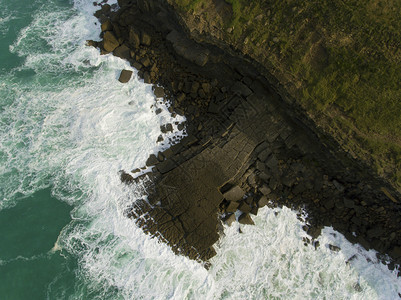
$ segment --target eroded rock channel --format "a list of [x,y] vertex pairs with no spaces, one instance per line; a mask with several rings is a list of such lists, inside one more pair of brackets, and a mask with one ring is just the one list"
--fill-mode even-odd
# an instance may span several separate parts
[[146,1],[119,1],[120,8],[115,12],[106,3],[96,14],[102,24],[102,42],[89,42],[105,53],[110,52],[131,62],[145,82],[155,84],[156,95],[172,102],[171,114],[184,114],[187,119],[187,137],[164,152],[149,156],[146,167],[153,167],[152,172],[135,178],[135,172],[128,170],[121,171],[121,178],[125,183],[142,182],[147,185],[148,199],[138,199],[126,212],[144,231],[168,243],[175,252],[206,263],[215,253],[213,246],[218,239],[224,222],[228,224],[237,221],[243,224],[253,224],[252,217],[264,205],[277,206],[285,205],[297,209],[307,209],[309,225],[304,228],[314,240],[319,234],[322,226],[328,225],[344,234],[350,241],[392,256],[392,264],[401,262],[401,197],[391,186],[374,175],[369,168],[342,152],[330,137],[326,136],[295,108],[285,102],[252,62],[207,44],[200,44],[188,39],[173,10],[166,4],[148,5]]

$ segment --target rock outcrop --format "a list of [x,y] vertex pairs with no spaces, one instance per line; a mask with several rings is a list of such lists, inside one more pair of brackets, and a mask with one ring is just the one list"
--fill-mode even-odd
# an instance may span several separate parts
[[[285,205],[297,209],[306,209],[308,213],[306,230],[312,239],[317,237],[322,226],[331,225],[353,242],[358,242],[367,249],[373,248],[384,254],[389,253],[398,264],[401,260],[401,197],[388,183],[376,177],[368,167],[342,151],[330,137],[323,134],[306,116],[301,114],[275,92],[267,80],[250,62],[210,45],[196,43],[188,38],[168,5],[154,1],[119,1],[120,9],[116,12],[101,10],[97,17],[103,21],[106,37],[114,36],[119,44],[111,52],[123,46],[129,49],[131,63],[145,82],[157,84],[154,89],[156,96],[172,102],[170,113],[185,114],[187,124],[176,124],[180,129],[185,125],[188,135],[163,153],[150,156],[145,165],[153,171],[139,176],[137,170],[121,170],[121,180],[135,188],[139,184],[145,186],[148,195],[127,208],[126,215],[131,218],[146,232],[168,243],[175,252],[206,263],[215,253],[213,245],[218,239],[222,221],[229,225],[236,221],[245,226],[253,224],[252,215],[256,215],[260,207]],[[103,53],[109,52],[110,48],[103,40]],[[172,130],[172,126],[167,124],[160,131],[165,132]]]

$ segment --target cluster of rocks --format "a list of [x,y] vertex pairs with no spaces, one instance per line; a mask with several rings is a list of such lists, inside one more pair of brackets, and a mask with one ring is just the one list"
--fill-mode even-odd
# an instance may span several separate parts
[[[218,239],[224,222],[230,226],[235,220],[244,225],[253,224],[252,216],[263,206],[287,206],[296,209],[306,209],[309,218],[304,228],[312,238],[310,242],[319,235],[322,226],[332,226],[353,242],[358,242],[367,249],[373,248],[384,254],[390,254],[396,263],[401,262],[401,201],[398,194],[388,184],[373,176],[369,169],[334,147],[331,138],[322,139],[317,128],[312,127],[307,119],[290,108],[252,65],[215,47],[195,43],[188,39],[171,11],[162,5],[144,10],[143,1],[119,1],[120,9],[114,13],[105,3],[96,14],[102,25],[102,41],[88,43],[100,48],[102,53],[110,53],[128,60],[139,71],[139,75],[145,82],[155,84],[155,95],[171,103],[170,112],[185,115],[187,136],[167,150],[150,156],[144,169],[152,169],[150,173],[137,176],[138,169],[121,171],[121,179],[128,184],[135,183],[144,184],[148,195],[132,204],[126,211],[127,216],[134,219],[143,230],[169,244],[175,252],[206,263],[215,253],[213,245]],[[161,127],[162,132],[172,131],[172,124]],[[120,75],[120,81],[125,82],[130,74]]]

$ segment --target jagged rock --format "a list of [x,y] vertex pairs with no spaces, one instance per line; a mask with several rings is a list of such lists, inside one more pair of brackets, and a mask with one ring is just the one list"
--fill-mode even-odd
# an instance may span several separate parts
[[250,213],[252,208],[251,207],[249,204],[244,201],[245,202],[243,202],[239,205],[238,209],[245,213]]
[[164,161],[164,154],[163,156],[162,152],[158,152],[157,158],[159,161],[160,162]]
[[114,55],[121,58],[125,59],[129,59],[130,57],[130,49],[124,44],[116,48],[113,52]]
[[101,6],[101,10],[103,14],[108,14],[111,10],[111,6],[108,4],[104,4]]
[[91,40],[87,40],[86,43],[87,46],[89,46],[97,48],[99,46],[99,42]]
[[167,124],[161,125],[160,128],[161,132],[164,133],[172,132],[173,131],[173,127],[171,123],[169,123]]
[[[113,34],[119,44],[126,44],[131,48],[129,62],[142,71],[138,72],[145,82],[163,84],[167,99],[173,100],[168,112],[185,114],[187,121],[187,133],[197,141],[189,144],[186,139],[156,157],[158,161],[152,172],[134,179],[130,174],[120,176],[127,183],[138,182],[144,178],[157,179],[149,192],[149,205],[143,204],[140,209],[142,214],[129,213],[146,232],[157,237],[162,235],[176,253],[187,255],[194,259],[205,260],[214,255],[213,244],[218,238],[216,227],[218,221],[219,205],[224,200],[219,188],[230,182],[242,187],[241,195],[233,197],[240,202],[232,201],[227,205],[243,205],[242,210],[257,214],[257,208],[268,204],[270,198],[272,205],[289,205],[295,208],[307,207],[312,220],[317,222],[317,226],[331,224],[347,236],[347,229],[367,239],[356,239],[365,247],[373,246],[382,249],[384,243],[389,250],[399,245],[398,230],[400,219],[393,211],[399,210],[398,201],[385,199],[386,193],[381,191],[375,180],[367,180],[352,163],[339,163],[343,160],[330,149],[330,140],[320,143],[314,134],[314,128],[309,132],[309,123],[302,124],[304,119],[293,110],[288,99],[281,98],[270,88],[260,72],[243,70],[247,62],[238,57],[233,58],[222,49],[210,55],[208,50],[182,35],[169,39],[178,55],[169,51],[171,45],[164,40],[168,26],[156,28],[146,20],[141,26],[141,13],[135,13],[135,18],[130,10],[131,0],[119,0],[120,7],[126,7],[122,14],[113,12]],[[274,190],[267,196],[261,197],[258,201],[242,200],[245,192],[260,198],[261,183]],[[150,46],[140,45],[142,37],[133,28],[134,23],[139,33],[143,30],[151,34]],[[344,199],[352,199],[354,205],[352,209],[344,204]],[[255,174],[251,177],[243,174],[250,167]],[[205,66],[210,59],[210,68],[200,68],[194,64]],[[145,57],[149,59],[144,66],[138,62]],[[228,213],[225,217],[235,220],[235,215]],[[387,238],[389,227],[393,235],[392,239]],[[384,229],[384,233],[375,230],[376,226]],[[348,181],[349,174],[353,174],[354,181]],[[242,215],[241,221],[246,222],[246,215]],[[138,217],[147,213],[148,219]],[[158,141],[162,141],[164,136],[159,136]],[[348,166],[345,175],[343,166]],[[119,51],[117,46],[114,50],[115,54]],[[208,73],[207,78],[201,73]],[[323,181],[323,174],[328,174]]]
[[255,173],[252,173],[248,176],[247,181],[250,186],[256,186],[257,182],[257,177]]
[[185,127],[184,123],[181,123],[177,125],[177,127],[178,131],[182,131]]
[[260,171],[262,172],[266,171],[266,165],[259,160],[257,160],[256,164],[256,168]]
[[133,177],[129,174],[123,171],[120,174],[120,178],[122,182],[129,184],[133,182],[134,181]]
[[162,135],[159,135],[157,141],[156,142],[158,143],[163,141],[164,139]]
[[150,167],[155,165],[159,163],[158,159],[157,158],[154,154],[151,154],[147,160],[146,162],[146,166]]
[[239,216],[238,221],[240,224],[249,225],[255,225],[255,224],[251,217],[248,213],[244,213]]
[[185,100],[186,97],[184,93],[180,93],[176,98],[176,101],[179,103]]
[[257,215],[258,211],[258,208],[259,207],[256,206],[252,207],[252,208],[250,212],[251,214],[256,215]]
[[259,200],[258,203],[258,207],[260,208],[266,206],[269,202],[268,198],[266,196],[262,196]]
[[273,155],[271,155],[267,161],[266,164],[269,168],[270,169],[274,171],[277,170],[278,166],[278,162],[277,158]]
[[142,44],[146,46],[150,46],[151,44],[151,36],[148,34],[144,32],[142,32],[141,37],[141,44]]
[[236,211],[238,208],[240,204],[239,203],[234,201],[230,201],[230,202],[226,209],[226,212],[231,213],[237,212]]
[[137,63],[136,61],[132,63],[132,65],[135,69],[139,71],[140,70],[141,70],[143,66],[138,62]]
[[129,42],[134,48],[138,48],[140,45],[140,40],[138,32],[134,28],[130,28],[129,35]]
[[307,232],[309,236],[310,235],[313,239],[319,238],[317,237],[320,236],[322,227],[309,227]]
[[140,62],[143,66],[148,67],[150,64],[151,63],[148,57],[143,57],[140,61]]
[[330,250],[336,252],[338,252],[342,249],[340,247],[329,244],[328,246]]
[[156,86],[155,88],[154,86],[154,93],[156,97],[156,98],[160,98],[164,97],[165,94],[164,89],[165,88]]
[[164,157],[169,158],[171,158],[174,154],[171,148],[166,149],[163,153]]
[[122,70],[121,72],[118,80],[122,83],[127,83],[131,78],[133,72],[129,70]]
[[228,191],[223,194],[224,198],[229,201],[238,201],[242,199],[245,194],[245,191],[243,190],[238,186],[235,186]]
[[108,18],[102,25],[101,23],[101,30],[102,32],[109,31],[113,30],[113,27],[111,22]]
[[144,72],[143,76],[144,82],[145,83],[150,84],[151,82],[150,74],[148,72]]
[[231,226],[234,221],[235,223],[236,219],[235,214],[228,214],[230,215],[226,215],[223,219],[223,223],[224,222],[229,226]]
[[103,47],[106,51],[111,52],[113,52],[115,48],[116,48],[120,45],[116,37],[115,36],[111,31],[106,31],[103,37]]
[[263,184],[259,189],[259,190],[262,194],[266,196],[270,194],[271,193],[271,189],[265,184]]

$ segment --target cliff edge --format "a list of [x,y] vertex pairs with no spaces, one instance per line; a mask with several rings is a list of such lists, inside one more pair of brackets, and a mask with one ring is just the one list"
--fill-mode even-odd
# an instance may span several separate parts
[[336,139],[342,147],[354,157],[367,163],[381,176],[385,178],[401,192],[401,58],[401,24],[398,19],[401,14],[401,2],[394,0],[383,2],[374,0],[332,1],[309,2],[292,0],[285,1],[275,0],[168,0],[175,10],[191,37],[198,41],[205,41],[233,51],[251,59],[269,71],[264,75],[272,82],[285,101],[294,102],[320,127]]

